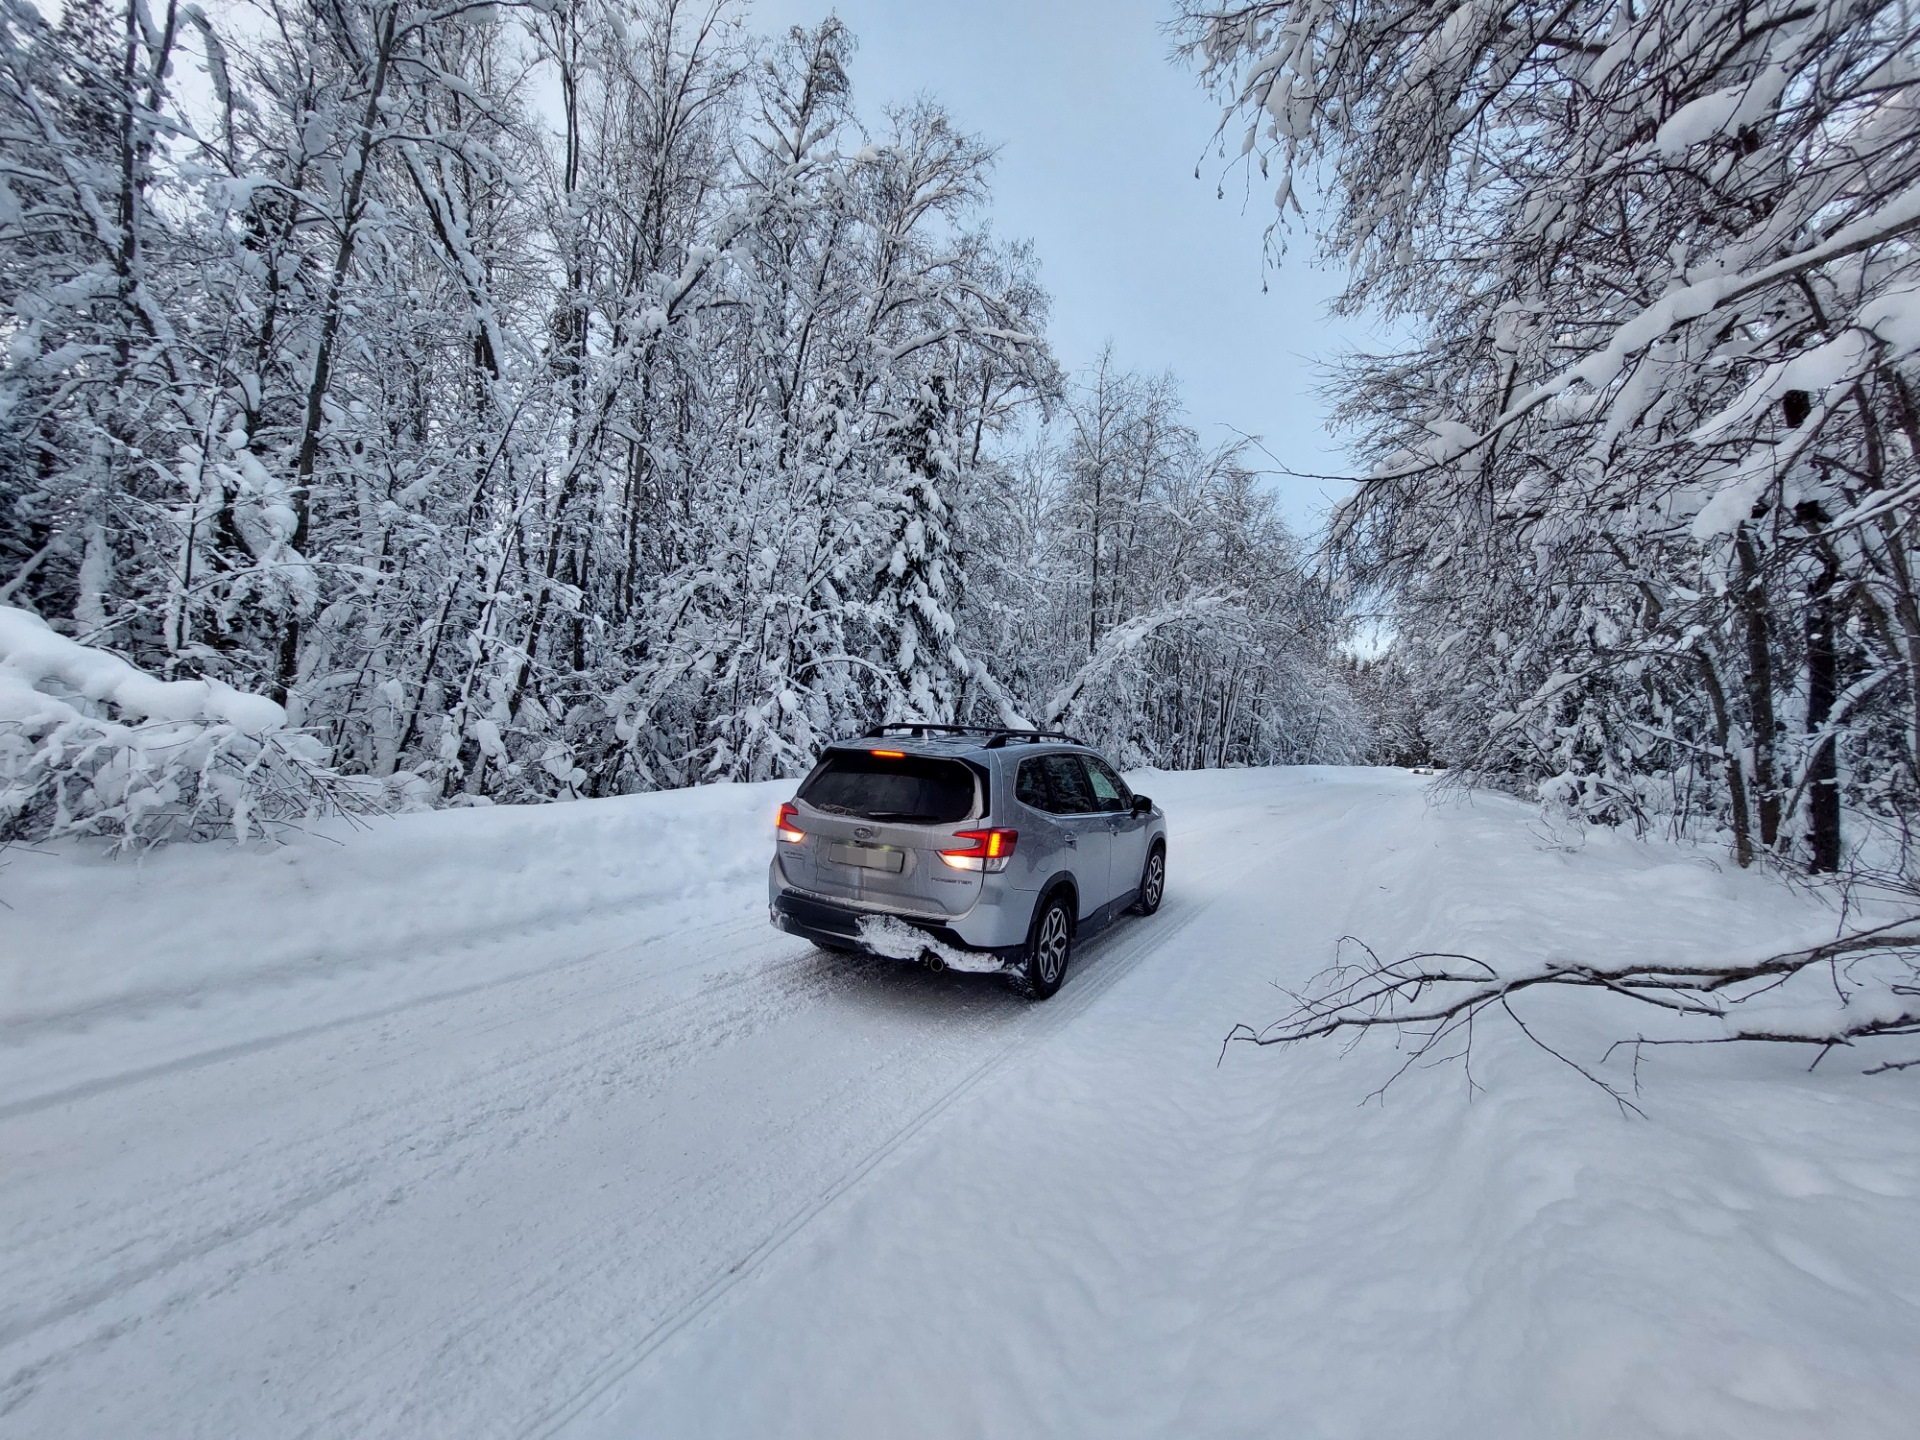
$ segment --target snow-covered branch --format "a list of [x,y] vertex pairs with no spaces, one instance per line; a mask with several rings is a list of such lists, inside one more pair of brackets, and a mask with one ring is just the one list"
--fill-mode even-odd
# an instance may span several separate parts
[[129,847],[222,833],[242,841],[289,821],[374,808],[382,789],[345,781],[324,764],[324,746],[287,728],[284,710],[268,699],[234,690],[216,680],[159,680],[111,654],[63,638],[27,612],[0,605],[0,839],[44,840],[89,834]]

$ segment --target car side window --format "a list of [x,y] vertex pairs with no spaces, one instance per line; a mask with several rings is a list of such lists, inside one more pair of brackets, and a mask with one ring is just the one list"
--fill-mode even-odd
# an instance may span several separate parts
[[1101,807],[1080,757],[1073,754],[1055,754],[1041,758],[1052,802],[1051,809],[1057,814],[1085,814],[1098,812]]
[[1017,771],[1015,797],[1019,803],[1044,811],[1051,811],[1053,807],[1047,788],[1045,775],[1039,758],[1029,758],[1021,761]]
[[1082,756],[1099,810],[1110,812],[1127,812],[1131,807],[1131,792],[1117,774],[1102,760],[1089,756]]

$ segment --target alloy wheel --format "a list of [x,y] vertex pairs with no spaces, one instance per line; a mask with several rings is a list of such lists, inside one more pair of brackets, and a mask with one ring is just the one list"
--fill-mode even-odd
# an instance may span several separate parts
[[1070,941],[1068,924],[1065,911],[1056,905],[1049,910],[1043,922],[1035,953],[1037,979],[1042,985],[1050,987],[1058,981],[1064,968]]

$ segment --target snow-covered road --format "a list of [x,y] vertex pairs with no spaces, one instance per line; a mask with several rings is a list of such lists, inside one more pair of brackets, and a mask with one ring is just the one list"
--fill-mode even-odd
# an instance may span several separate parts
[[[258,855],[171,852],[136,867],[19,855],[1,876],[0,1160],[0,1436],[1421,1436],[1910,1436],[1920,1405],[1919,1109],[1911,1083],[1779,1055],[1662,1058],[1640,1123],[1513,1035],[1487,1037],[1471,1102],[1458,1069],[1408,1075],[1380,1106],[1359,1104],[1392,1068],[1385,1049],[1219,1052],[1233,1022],[1267,1020],[1349,932],[1384,950],[1445,946],[1510,957],[1639,947],[1774,947],[1832,925],[1814,902],[1691,853],[1598,838],[1569,850],[1510,800],[1429,806],[1415,777],[1392,771],[1303,770],[1140,777],[1171,814],[1174,877],[1166,907],[1083,948],[1059,997],[1030,1006],[993,981],[821,953],[765,925],[763,868],[776,787],[731,787],[527,811],[416,815]],[[1533,1018],[1588,1057],[1605,1037],[1591,1017],[1541,1007]]]

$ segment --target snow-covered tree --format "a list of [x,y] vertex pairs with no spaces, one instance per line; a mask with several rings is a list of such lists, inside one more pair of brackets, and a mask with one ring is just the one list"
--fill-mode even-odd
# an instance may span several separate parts
[[[741,0],[356,0],[314,7],[73,0],[56,26],[27,0],[0,1],[0,599],[147,674],[269,697],[331,767],[447,803],[555,798],[803,771],[823,741],[892,715],[1036,715],[1089,653],[1033,650],[1032,584],[992,542],[1029,423],[1061,393],[1034,256],[989,228],[992,152],[926,99],[860,123],[848,83],[853,37],[835,18],[769,42],[751,35]],[[1061,561],[1076,611],[1103,633],[1133,619],[1117,570],[1087,580]],[[1093,552],[1121,561],[1131,541],[1102,538]],[[1119,489],[1094,518],[1124,511]]]
[[[962,608],[962,635],[993,638],[996,673],[1019,699],[1021,714],[1093,738],[1125,763],[1187,768],[1222,765],[1350,761],[1367,753],[1368,733],[1336,659],[1347,629],[1339,608],[1277,513],[1274,497],[1246,463],[1241,442],[1209,450],[1187,422],[1174,378],[1128,373],[1108,351],[1067,394],[1049,438],[1018,467],[1001,472],[995,503],[975,509],[978,535],[969,564],[981,581]],[[982,693],[979,719],[996,722],[999,697]]]
[[944,377],[935,377],[890,434],[897,452],[884,463],[874,504],[881,527],[871,602],[881,665],[888,672],[899,697],[887,719],[952,720],[959,677],[952,659],[955,636],[954,610],[960,599],[960,573],[950,528],[951,512],[941,493],[957,475],[956,448]]
[[1243,162],[1277,188],[1277,242],[1309,193],[1325,198],[1318,238],[1351,266],[1342,306],[1397,316],[1415,340],[1405,354],[1357,357],[1341,379],[1345,416],[1377,463],[1335,528],[1349,582],[1388,592],[1402,659],[1434,704],[1431,733],[1443,755],[1483,777],[1531,786],[1595,819],[1719,826],[1742,861],[1768,851],[1828,870],[1842,863],[1841,811],[1862,822],[1862,855],[1904,835],[1920,794],[1920,613],[1914,590],[1915,349],[1920,348],[1920,119],[1915,22],[1905,6],[1873,0],[1487,6],[1450,0],[1357,9],[1324,0],[1269,0],[1183,10],[1188,48],[1224,100]]

